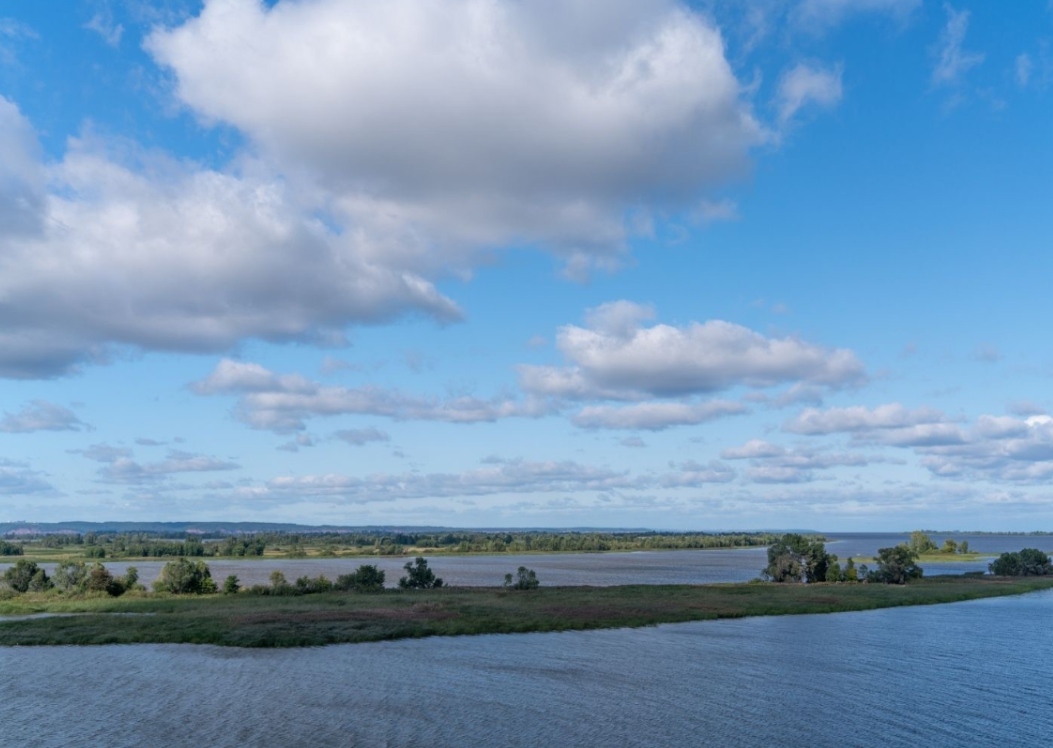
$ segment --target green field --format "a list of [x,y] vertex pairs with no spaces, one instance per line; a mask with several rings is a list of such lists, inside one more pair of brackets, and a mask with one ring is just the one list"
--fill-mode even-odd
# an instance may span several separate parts
[[0,623],[0,645],[37,645],[143,643],[190,643],[250,647],[291,647],[439,636],[578,630],[627,627],[723,618],[856,611],[899,606],[935,604],[1023,593],[1053,588],[1053,577],[1008,578],[947,576],[926,579],[904,586],[873,584],[824,584],[810,585],[732,584],[691,586],[549,587],[527,592],[490,588],[452,588],[424,591],[389,591],[379,594],[335,593],[282,597],[245,594],[184,597],[130,594],[119,598],[66,598],[51,594],[28,594],[0,602],[0,614],[79,614]]

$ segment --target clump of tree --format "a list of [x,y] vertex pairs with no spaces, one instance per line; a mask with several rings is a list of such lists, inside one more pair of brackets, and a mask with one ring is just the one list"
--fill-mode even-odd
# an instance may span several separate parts
[[4,540],[0,540],[0,556],[19,556],[24,555],[23,545],[19,544],[13,543]]
[[407,562],[404,566],[407,575],[399,579],[399,587],[403,589],[419,589],[442,588],[443,580],[435,576],[434,572],[429,568],[425,558],[419,556],[412,562]]
[[877,568],[867,573],[866,581],[873,583],[896,584],[905,584],[910,581],[922,577],[923,571],[917,563],[918,555],[909,544],[900,544],[894,547],[879,549],[877,559]]
[[362,565],[355,572],[338,576],[334,586],[336,590],[369,593],[383,592],[385,580],[385,572],[374,565]]
[[0,578],[8,588],[19,594],[30,592],[42,592],[52,588],[52,583],[43,569],[34,562],[24,559],[20,559],[12,566],[6,570]]
[[510,573],[505,575],[503,586],[507,589],[522,590],[532,590],[538,588],[540,584],[534,571],[524,566],[519,566],[515,577]]
[[937,548],[935,543],[928,534],[920,530],[916,530],[911,533],[908,543],[909,548],[917,557],[928,553],[936,552]]
[[1053,563],[1047,554],[1037,549],[1028,548],[1017,552],[1004,553],[988,566],[991,573],[998,576],[1043,576],[1053,574]]
[[157,580],[153,584],[155,591],[173,594],[211,594],[217,592],[217,586],[211,575],[208,565],[202,561],[193,561],[183,558],[165,564]]
[[837,560],[828,554],[822,541],[798,534],[785,534],[768,548],[768,564],[763,571],[762,575],[764,579],[780,583],[799,583],[803,582],[814,583],[827,581],[827,573],[832,559]]

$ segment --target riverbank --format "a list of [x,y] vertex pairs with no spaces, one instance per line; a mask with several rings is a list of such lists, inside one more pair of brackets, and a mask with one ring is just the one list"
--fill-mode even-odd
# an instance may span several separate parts
[[825,613],[954,602],[1023,593],[1053,588],[1053,578],[933,577],[905,586],[868,584],[808,585],[745,584],[546,588],[525,592],[491,588],[452,588],[424,591],[388,591],[378,594],[331,593],[291,597],[265,597],[246,594],[179,597],[153,595],[112,598],[59,598],[52,595],[26,595],[0,603],[0,614],[75,613],[79,615],[0,622],[0,645],[79,645],[133,643],[188,643],[243,647],[291,647],[439,636],[561,631],[629,627],[724,618]]

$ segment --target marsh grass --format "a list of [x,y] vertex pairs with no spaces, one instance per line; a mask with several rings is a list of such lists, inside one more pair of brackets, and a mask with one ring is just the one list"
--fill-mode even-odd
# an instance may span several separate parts
[[244,647],[294,647],[423,637],[599,629],[739,617],[857,611],[899,606],[944,603],[1053,589],[1053,578],[995,578],[935,577],[904,586],[868,584],[806,585],[736,584],[693,586],[544,587],[531,591],[510,591],[498,588],[451,588],[422,591],[386,591],[382,594],[330,593],[293,597],[255,596],[246,594],[181,597],[157,595],[110,598],[78,598],[41,594],[0,602],[0,614],[79,613],[84,615],[0,623],[0,645],[79,645],[129,643],[189,643]]

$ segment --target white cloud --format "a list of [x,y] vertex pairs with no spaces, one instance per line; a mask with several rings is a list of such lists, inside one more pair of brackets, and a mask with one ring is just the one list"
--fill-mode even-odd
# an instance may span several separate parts
[[572,417],[572,423],[583,428],[662,430],[673,426],[696,425],[723,417],[747,412],[747,408],[740,403],[720,400],[693,403],[675,402],[647,402],[620,407],[604,406],[586,406]]
[[1018,85],[1022,88],[1026,88],[1030,81],[1034,65],[1030,55],[1026,53],[1022,53],[1015,59],[1015,74]]
[[821,30],[840,22],[853,13],[867,12],[886,13],[903,20],[921,5],[921,0],[803,0],[794,7],[792,14],[796,22],[810,27],[816,30]]
[[802,381],[831,388],[864,382],[865,369],[854,353],[846,349],[829,349],[791,337],[770,338],[733,323],[717,320],[676,327],[664,324],[644,326],[639,323],[654,316],[652,308],[625,302],[614,302],[589,311],[585,328],[569,324],[558,331],[557,346],[572,366],[562,368],[519,366],[522,389],[539,394],[579,399],[592,398],[629,399],[646,397],[673,397],[712,392],[740,386],[759,388]]
[[784,124],[789,122],[801,109],[812,104],[829,109],[840,101],[843,93],[842,84],[843,67],[839,65],[831,69],[824,69],[806,64],[799,63],[782,75],[779,82],[776,99],[779,121]]
[[51,494],[56,492],[54,487],[37,471],[31,470],[23,463],[11,461],[0,458],[0,495],[11,496]]
[[725,221],[737,221],[740,217],[737,204],[734,200],[728,199],[714,200],[704,199],[698,203],[692,215],[694,220],[703,224]]
[[762,440],[753,439],[749,441],[741,447],[730,448],[726,449],[721,452],[721,457],[725,459],[751,459],[776,457],[784,455],[787,451],[784,447]]
[[390,440],[389,435],[383,431],[370,427],[371,428],[344,430],[334,431],[333,437],[353,446],[362,446],[374,442],[385,442]]
[[253,428],[285,433],[304,429],[306,418],[354,414],[386,417],[398,420],[425,420],[459,423],[487,422],[510,417],[536,417],[550,413],[548,404],[530,398],[519,400],[499,397],[486,400],[466,395],[442,400],[405,394],[395,390],[372,386],[353,388],[323,385],[296,374],[278,375],[257,364],[223,359],[207,377],[190,385],[200,395],[236,395],[240,397],[234,412],[237,418]]
[[42,400],[34,400],[17,413],[5,413],[0,422],[0,432],[13,433],[29,433],[37,431],[79,431],[91,428],[78,418],[74,412],[67,408]]
[[[90,139],[74,140],[61,162],[47,167],[27,162],[26,125],[12,105],[0,97],[0,189],[0,230],[5,250],[0,257],[0,377],[39,377],[63,374],[83,361],[104,360],[111,346],[194,352],[225,350],[245,338],[326,342],[339,341],[348,322],[380,322],[407,311],[419,311],[442,320],[457,320],[461,312],[420,275],[364,260],[355,236],[337,232],[311,214],[283,180],[247,164],[241,173],[212,171],[136,150],[116,154]],[[45,195],[37,188],[46,178],[51,188]]]
[[332,195],[333,212],[365,233],[390,239],[375,242],[377,255],[406,268],[467,259],[479,250],[517,241],[544,246],[571,261],[608,263],[624,250],[626,210],[646,203],[689,206],[709,187],[744,171],[748,149],[766,138],[740,95],[740,86],[725,58],[721,35],[702,15],[673,0],[585,0],[508,2],[495,0],[322,0],[266,6],[254,0],[211,0],[197,17],[176,28],[156,30],[146,41],[147,50],[174,74],[176,96],[206,122],[227,122],[243,132],[288,175],[311,179]]
[[92,31],[99,35],[105,44],[115,48],[119,46],[124,30],[123,24],[115,23],[110,12],[99,12],[92,16],[92,18],[85,24],[84,28]]
[[949,4],[945,3],[944,7],[947,14],[947,22],[941,34],[937,49],[937,62],[931,77],[933,85],[955,84],[963,73],[984,62],[985,54],[965,50],[963,46],[969,23],[970,10],[957,11]]
[[239,469],[240,465],[213,457],[172,450],[163,461],[145,464],[134,461],[130,456],[120,455],[106,461],[106,465],[99,470],[100,481],[122,484],[140,484],[162,481],[174,474],[222,471]]
[[810,435],[818,435],[849,432],[869,432],[881,430],[909,428],[921,425],[943,424],[946,419],[942,412],[931,408],[908,409],[897,403],[880,405],[872,409],[861,406],[826,409],[808,408],[784,424],[784,430],[795,433]]

